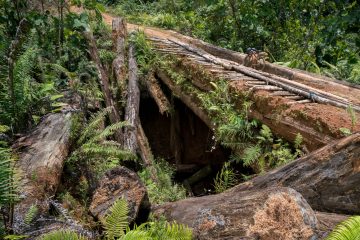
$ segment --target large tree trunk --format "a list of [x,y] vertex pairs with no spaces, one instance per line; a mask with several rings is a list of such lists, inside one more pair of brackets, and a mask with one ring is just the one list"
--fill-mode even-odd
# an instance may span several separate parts
[[304,198],[297,192],[289,188],[273,188],[262,191],[224,192],[224,193],[195,198],[191,198],[158,206],[153,209],[156,216],[164,215],[169,221],[174,220],[179,223],[184,224],[192,228],[196,239],[204,240],[217,239],[260,239],[273,240],[312,239],[316,237],[317,222],[315,214]]
[[112,64],[113,70],[117,81],[117,85],[119,92],[120,97],[124,97],[126,90],[127,67],[126,66],[126,41],[127,35],[126,20],[122,18],[115,18],[112,22],[112,35],[113,39],[114,49],[117,55]]
[[55,195],[57,188],[59,184],[65,159],[69,152],[70,142],[71,113],[59,113],[47,115],[41,123],[36,128],[36,129],[27,136],[20,139],[12,146],[19,154],[19,159],[16,163],[16,167],[20,170],[20,202],[15,206],[13,227],[15,232],[19,233],[23,232],[25,228],[24,219],[30,207],[34,204],[39,210],[39,216],[43,216],[48,214],[49,206],[49,198]]
[[304,157],[294,161],[283,167],[274,170],[266,174],[254,178],[229,190],[229,194],[235,194],[240,191],[249,190],[260,190],[275,186],[281,186],[290,187],[300,192],[313,208],[320,211],[336,212],[341,213],[356,214],[360,214],[360,205],[359,201],[360,197],[360,133],[358,133],[334,142]]
[[125,129],[124,141],[124,145],[126,149],[135,154],[138,148],[137,139],[137,124],[139,116],[140,92],[138,84],[138,67],[136,62],[134,45],[130,43],[129,50],[129,74],[128,91],[128,95],[126,107],[125,112],[125,120],[131,125]]
[[[95,63],[100,81],[101,88],[104,95],[106,107],[111,108],[112,110],[110,114],[110,120],[112,124],[114,124],[120,122],[121,120],[119,113],[119,111],[116,106],[113,99],[110,88],[110,84],[108,76],[101,62],[98,52],[95,40],[91,31],[87,31],[83,33],[89,44],[90,55],[93,62]],[[118,142],[121,143],[122,139],[122,134],[121,130],[117,130],[115,133],[115,137]]]

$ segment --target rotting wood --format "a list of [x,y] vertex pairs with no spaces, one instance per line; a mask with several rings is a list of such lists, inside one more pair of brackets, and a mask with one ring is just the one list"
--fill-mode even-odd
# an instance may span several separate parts
[[169,113],[171,108],[171,104],[162,90],[160,85],[156,78],[155,77],[154,72],[150,72],[147,77],[145,81],[147,88],[150,94],[155,101],[159,109],[159,111],[162,115],[165,113]]
[[203,240],[224,239],[317,239],[317,224],[316,215],[309,205],[299,193],[292,189],[288,188],[272,188],[261,191],[247,191],[230,193],[226,192],[219,194],[193,198],[189,198],[175,202],[169,203],[154,207],[153,212],[155,216],[164,216],[169,221],[176,221],[177,223],[184,224],[192,228],[195,239]]
[[71,112],[65,113],[56,113],[45,116],[41,123],[28,135],[16,141],[12,148],[19,154],[19,159],[16,163],[16,168],[20,170],[21,174],[20,185],[20,202],[15,205],[13,230],[17,233],[22,233],[26,230],[25,217],[30,207],[35,203],[38,208],[38,213],[37,218],[41,217],[48,216],[49,204],[49,198],[55,194],[61,178],[64,162],[69,153],[70,143]]
[[179,85],[174,84],[172,80],[168,77],[166,73],[159,69],[156,69],[156,74],[162,82],[164,82],[173,93],[176,96],[190,109],[194,112],[194,114],[200,118],[210,129],[214,129],[214,126],[210,119],[204,110],[199,107],[192,98],[192,97],[184,93]]
[[175,164],[177,165],[182,163],[183,149],[183,144],[181,130],[180,120],[180,116],[178,110],[174,107],[173,111],[171,115],[170,137],[170,147],[174,155],[175,160]]
[[126,88],[127,69],[126,64],[126,43],[127,35],[126,20],[123,18],[115,18],[112,22],[112,34],[114,49],[116,53],[116,57],[113,61],[112,66],[116,80],[117,80],[117,84],[119,91],[120,96],[123,97],[125,96]]
[[[248,76],[265,81],[270,84],[280,87],[283,89],[300,95],[322,104],[329,104],[341,108],[347,108],[351,103],[347,100],[338,96],[319,90],[303,84],[299,83],[277,76],[252,69],[239,64],[228,62],[211,55],[200,49],[195,48],[187,44],[180,42],[176,40],[169,40],[178,45],[183,47],[187,50],[195,53],[201,56],[210,62],[221,65],[228,70],[234,70],[242,73]],[[354,105],[353,109],[360,112],[360,106]]]
[[[106,107],[113,109],[109,115],[109,116],[111,123],[114,124],[120,122],[121,120],[119,113],[119,111],[116,106],[113,99],[110,88],[109,78],[101,62],[99,55],[94,37],[91,31],[86,31],[85,30],[84,35],[88,42],[90,52],[90,56],[92,60],[95,64],[97,69],[101,88],[104,95]],[[121,130],[119,129],[117,130],[116,130],[114,135],[116,140],[120,143],[121,143],[123,134]]]
[[229,190],[229,194],[247,190],[254,190],[258,191],[269,187],[280,186],[290,187],[300,192],[312,207],[315,210],[349,214],[360,214],[360,207],[358,200],[360,197],[360,190],[358,186],[360,185],[360,132],[336,141],[319,149],[308,155],[292,162],[284,166],[257,177],[249,181],[239,185]]
[[154,158],[154,157],[151,150],[150,145],[143,129],[140,120],[137,125],[137,139],[139,147],[139,154],[141,157],[144,163],[145,167],[149,169],[151,180],[152,178],[153,182],[158,183],[159,181],[157,175],[157,171],[153,164]]
[[125,120],[130,124],[125,128],[124,141],[123,139],[125,149],[126,149],[135,154],[138,148],[137,135],[137,125],[139,117],[140,93],[138,82],[138,68],[135,55],[135,48],[133,44],[130,44],[129,49],[129,73],[128,90],[128,94],[125,112]]
[[192,185],[200,181],[212,173],[212,169],[210,165],[207,165],[199,170],[191,176],[185,180],[183,182],[184,187],[187,189],[190,194],[190,196],[193,196],[191,185]]

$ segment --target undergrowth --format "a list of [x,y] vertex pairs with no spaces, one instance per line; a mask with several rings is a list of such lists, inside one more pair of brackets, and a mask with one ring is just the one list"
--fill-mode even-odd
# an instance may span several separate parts
[[159,204],[167,202],[177,201],[186,197],[186,192],[185,188],[181,185],[174,183],[173,178],[175,171],[166,161],[161,159],[158,159],[154,161],[153,165],[156,170],[157,174],[158,182],[154,182],[151,178],[151,174],[148,168],[144,168],[143,170],[138,173],[142,181],[145,185],[148,191],[149,198],[151,203],[155,204]]

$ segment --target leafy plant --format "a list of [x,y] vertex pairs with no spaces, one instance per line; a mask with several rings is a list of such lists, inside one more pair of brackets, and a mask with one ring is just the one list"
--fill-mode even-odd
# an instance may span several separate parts
[[86,166],[90,167],[95,174],[99,177],[104,172],[118,165],[121,160],[134,160],[137,158],[127,151],[123,150],[120,144],[112,140],[107,139],[114,134],[116,130],[120,129],[126,125],[125,121],[110,125],[104,128],[103,125],[107,116],[112,111],[108,107],[91,116],[89,122],[84,127],[77,143],[78,148],[75,150],[67,161],[68,164],[72,165],[80,163],[86,163]]
[[360,238],[360,216],[353,216],[344,221],[337,225],[335,229],[326,237],[326,240],[359,240]]
[[122,238],[125,234],[125,231],[128,224],[128,216],[127,218],[128,212],[128,208],[126,200],[122,199],[118,199],[110,208],[107,213],[105,217],[102,221],[103,226],[105,230],[105,234],[107,238],[108,239]]
[[256,137],[257,143],[249,146],[244,149],[241,159],[243,162],[244,166],[251,166],[254,170],[258,172],[262,172],[270,168],[280,166],[289,162],[302,155],[302,151],[300,149],[302,141],[302,136],[298,134],[296,137],[294,145],[296,151],[292,151],[290,147],[280,139],[275,139],[269,127],[263,124],[258,136]]
[[142,171],[138,172],[139,176],[146,186],[151,203],[156,204],[183,199],[186,197],[186,191],[184,187],[176,183],[174,183],[172,179],[174,174],[174,170],[165,160],[159,159],[154,162],[154,167],[157,173],[158,182],[154,182],[151,178],[151,174],[148,168],[143,169]]
[[220,193],[236,185],[237,182],[236,175],[231,167],[229,162],[225,162],[220,172],[218,172],[214,181],[214,185],[216,193]]
[[109,211],[102,222],[105,229],[105,234],[108,239],[133,240],[131,239],[144,240],[150,239],[157,240],[192,240],[192,231],[188,228],[183,225],[181,225],[174,223],[168,223],[162,220],[154,222],[148,222],[136,227],[132,230],[129,229],[127,219],[128,209],[126,200],[121,198],[117,200],[109,210]]
[[7,207],[9,210],[8,214],[12,219],[14,205],[18,198],[17,190],[18,185],[17,184],[15,171],[14,166],[14,157],[10,149],[6,148],[0,147],[0,207]]
[[86,238],[79,235],[75,232],[68,230],[57,230],[41,236],[39,239],[40,240],[86,240]]
[[32,204],[29,209],[25,216],[24,221],[24,223],[28,225],[31,224],[34,219],[38,213],[38,207],[36,205]]

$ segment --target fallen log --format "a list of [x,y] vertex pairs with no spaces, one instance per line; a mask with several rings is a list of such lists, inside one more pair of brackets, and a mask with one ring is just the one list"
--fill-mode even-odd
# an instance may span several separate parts
[[13,228],[16,233],[22,233],[25,228],[25,217],[30,208],[34,204],[38,209],[38,216],[47,216],[49,208],[49,198],[55,194],[60,181],[64,162],[69,152],[70,142],[71,112],[66,113],[48,114],[39,125],[28,135],[18,140],[13,146],[15,150],[19,155],[19,159],[16,163],[16,168],[20,169],[20,202],[15,205],[14,214],[14,221]]
[[214,129],[214,126],[210,119],[205,111],[195,104],[196,102],[192,97],[186,94],[182,91],[181,86],[175,84],[166,73],[159,69],[157,69],[156,72],[157,77],[159,77],[173,93],[176,96],[189,108],[193,111],[195,115],[199,117],[210,129]]
[[139,147],[139,154],[144,162],[144,166],[149,169],[151,178],[155,183],[159,181],[157,177],[157,171],[156,169],[153,165],[154,156],[153,155],[147,138],[140,122],[139,122],[137,126],[137,139]]
[[[305,97],[322,104],[329,104],[341,108],[347,108],[351,103],[345,99],[341,97],[319,90],[303,84],[299,83],[271,74],[266,73],[266,74],[251,68],[249,68],[239,64],[228,62],[213,56],[200,49],[191,46],[185,43],[180,42],[175,40],[168,40],[178,45],[183,47],[187,50],[195,53],[201,56],[209,62],[223,66],[226,70],[234,70],[251,77],[262,80],[266,82],[279,87],[293,93],[298,94]],[[360,106],[354,105],[353,109],[360,112]]]
[[178,109],[174,109],[171,115],[170,138],[170,148],[174,155],[175,160],[175,164],[178,165],[182,163],[183,154],[184,146],[182,138],[180,116]]
[[179,223],[184,224],[192,228],[196,239],[202,240],[221,239],[274,239],[281,240],[304,239],[316,239],[317,220],[314,212],[303,197],[299,193],[292,189],[288,188],[273,188],[260,191],[224,192],[224,193],[195,198],[191,198],[158,206],[153,209],[153,213],[157,216],[164,215],[168,221],[174,220]]
[[156,78],[155,77],[153,72],[150,72],[145,82],[147,87],[148,91],[152,97],[155,101],[159,109],[160,114],[169,113],[171,106],[169,101],[164,93],[161,88]]
[[135,154],[138,148],[137,137],[137,124],[139,116],[140,94],[138,83],[138,68],[135,57],[135,52],[134,45],[130,43],[129,50],[129,73],[128,90],[128,94],[125,112],[125,119],[129,124],[131,126],[126,127],[123,141],[125,149],[126,149]]
[[113,61],[112,66],[117,83],[117,88],[118,86],[120,96],[122,97],[125,95],[126,87],[127,70],[126,61],[126,41],[127,35],[126,20],[123,18],[115,18],[112,22],[112,34],[114,49],[116,53],[116,57]]
[[235,194],[240,191],[265,189],[269,187],[279,186],[290,187],[301,193],[314,210],[329,212],[351,214],[360,214],[360,204],[358,200],[360,199],[360,132],[350,136],[334,142],[321,148],[306,156],[296,160],[282,167],[269,172],[268,173],[254,178],[227,191],[230,194]]
[[99,182],[99,186],[94,193],[89,209],[90,214],[102,221],[108,212],[108,210],[118,199],[123,198],[127,201],[129,207],[128,222],[132,223],[142,217],[146,219],[147,216],[140,216],[141,214],[146,215],[150,209],[150,205],[146,188],[137,174],[131,170],[124,167],[117,167],[106,172]]
[[[96,44],[94,37],[91,31],[85,31],[84,34],[85,37],[88,42],[90,54],[90,56],[92,60],[95,64],[98,72],[98,76],[100,81],[100,85],[104,96],[106,107],[113,109],[109,115],[109,116],[111,123],[114,124],[120,122],[121,120],[116,104],[114,102],[112,94],[111,94],[109,78],[101,62]],[[114,135],[116,140],[120,143],[121,143],[123,134],[122,133],[120,129],[119,129],[117,130],[116,130]]]
[[328,234],[341,222],[345,220],[351,216],[343,215],[341,215],[332,213],[320,212],[316,212],[316,216],[318,221],[318,228],[317,233],[318,231],[318,237],[321,239],[325,239]]

